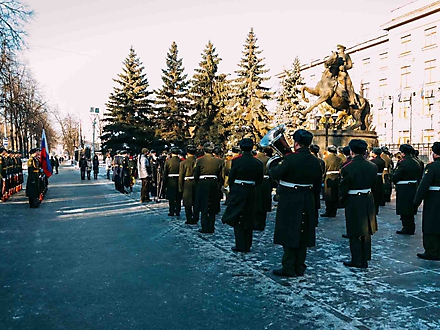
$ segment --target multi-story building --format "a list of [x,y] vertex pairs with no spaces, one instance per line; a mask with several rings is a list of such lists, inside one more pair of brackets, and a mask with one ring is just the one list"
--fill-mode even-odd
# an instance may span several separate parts
[[[346,53],[350,54],[353,62],[353,69],[349,71],[356,91],[369,100],[372,105],[373,124],[376,128],[380,144],[429,143],[440,139],[440,39],[438,38],[440,22],[440,1],[428,1],[420,0],[401,7],[393,11],[390,21],[382,25],[383,33],[374,38],[366,40],[360,40],[356,45],[347,45]],[[321,77],[325,58],[302,65],[301,71],[307,85],[314,86]]]

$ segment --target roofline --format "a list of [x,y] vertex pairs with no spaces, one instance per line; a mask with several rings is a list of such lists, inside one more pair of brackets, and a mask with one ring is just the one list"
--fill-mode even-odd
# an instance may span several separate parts
[[411,22],[421,18],[423,18],[432,14],[440,11],[440,1],[436,1],[432,3],[420,8],[416,9],[404,14],[392,19],[392,20],[380,26],[385,30],[388,31],[392,29]]

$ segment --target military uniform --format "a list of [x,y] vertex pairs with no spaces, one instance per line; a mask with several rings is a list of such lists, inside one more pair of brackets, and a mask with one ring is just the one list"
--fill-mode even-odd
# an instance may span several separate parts
[[181,206],[181,194],[179,191],[179,187],[178,183],[179,179],[179,171],[181,160],[177,155],[177,151],[172,150],[173,156],[166,160],[165,163],[163,175],[163,183],[166,188],[166,196],[169,202],[169,216],[180,216]]
[[6,157],[4,157],[5,151],[3,148],[0,148],[0,195],[1,201],[5,201],[6,199]]
[[213,156],[212,153],[214,146],[210,143],[206,143],[204,147],[205,155],[197,159],[194,171],[194,179],[197,187],[196,192],[195,212],[201,213],[201,223],[202,227],[200,232],[205,233],[214,233],[215,216],[219,211],[219,191],[218,186],[221,181],[222,167],[223,161]]
[[[415,206],[418,207],[423,200],[422,228],[423,236],[423,244],[425,252],[421,254],[417,254],[421,259],[436,260],[440,260],[440,213],[437,206],[440,204],[440,157],[434,159],[434,162],[427,165],[424,174],[417,191],[414,201]],[[433,146],[434,153],[440,156],[440,143],[436,142]]]
[[266,223],[267,213],[271,211],[272,205],[272,187],[271,180],[269,176],[268,168],[266,167],[269,157],[262,152],[257,152],[256,158],[262,162],[263,166],[263,172],[264,178],[262,184],[256,186],[256,201],[257,199],[256,208],[256,215],[255,219],[254,230],[262,231],[266,228]]
[[337,213],[338,204],[339,198],[339,175],[342,162],[341,158],[331,151],[328,156],[325,160],[325,168],[324,191],[324,198],[326,206],[325,214],[321,214],[321,216],[326,217],[335,217]]
[[230,194],[227,207],[222,218],[222,222],[234,227],[235,243],[234,251],[243,252],[249,252],[252,245],[252,234],[255,223],[256,209],[256,203],[260,202],[256,197],[256,188],[263,183],[263,163],[259,160],[253,157],[251,151],[253,144],[252,139],[243,139],[240,143],[243,149],[243,153],[232,160],[232,165],[229,174]]
[[364,140],[355,140],[350,141],[350,146],[356,155],[352,159],[352,161],[342,168],[341,172],[340,193],[341,202],[345,205],[346,229],[350,241],[351,261],[343,263],[346,265],[361,268],[367,268],[367,261],[371,259],[371,237],[377,230],[377,226],[376,213],[373,194],[376,187],[377,175],[378,171],[377,166],[363,157],[362,154],[366,149],[367,145]]
[[[186,220],[186,224],[196,224],[198,221],[198,213],[194,212],[196,185],[194,179],[194,171],[196,160],[194,154],[189,154],[186,160],[182,161],[179,166],[179,190],[182,194],[183,202],[185,209]],[[191,149],[191,153],[196,151],[196,149]]]
[[391,200],[392,188],[392,184],[391,177],[393,173],[393,165],[394,165],[391,159],[387,153],[383,152],[382,152],[380,156],[384,161],[385,163],[385,167],[383,175],[383,198],[384,196],[383,202],[381,206],[384,206],[386,202],[390,202]]
[[[380,213],[379,212],[379,206],[383,205],[384,203],[384,192],[383,173],[386,165],[384,160],[380,157],[380,153],[379,155],[376,154],[377,156],[371,159],[371,162],[375,164],[378,168],[376,184],[373,195],[375,204],[376,214]],[[380,151],[375,151],[378,152]]]
[[321,167],[316,157],[310,153],[308,147],[310,144],[313,136],[310,132],[300,129],[295,132],[293,137],[296,143],[304,145],[304,147],[299,146],[295,153],[287,155],[281,163],[270,170],[270,177],[279,181],[278,192],[279,198],[276,216],[276,220],[274,236],[274,243],[283,246],[284,252],[282,263],[282,269],[274,270],[274,274],[282,276],[303,276],[306,267],[305,263],[307,247],[311,247],[315,245],[315,228],[317,224],[316,210],[320,202],[319,197],[321,187],[322,177]]
[[[28,176],[26,188],[26,195],[29,200],[29,204],[31,208],[38,208],[40,203],[41,184],[40,181],[40,162],[36,156],[31,156],[27,162],[28,168]],[[31,153],[35,153],[35,151]]]
[[396,214],[399,215],[402,222],[402,230],[397,231],[396,233],[414,235],[415,227],[414,217],[417,213],[417,207],[414,206],[413,202],[415,197],[420,176],[421,169],[419,163],[411,156],[412,147],[408,145],[403,145],[399,148],[405,155],[398,163],[393,175],[393,181],[396,186]]

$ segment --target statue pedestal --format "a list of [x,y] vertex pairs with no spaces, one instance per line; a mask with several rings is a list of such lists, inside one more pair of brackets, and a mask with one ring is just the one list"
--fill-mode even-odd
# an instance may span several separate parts
[[377,133],[373,131],[351,130],[328,130],[328,134],[326,138],[326,130],[311,130],[311,133],[314,135],[312,143],[317,144],[321,148],[321,152],[326,151],[326,139],[328,140],[328,145],[334,145],[337,147],[342,146],[347,146],[351,139],[362,139],[366,141],[368,145],[369,150],[374,147],[379,146]]

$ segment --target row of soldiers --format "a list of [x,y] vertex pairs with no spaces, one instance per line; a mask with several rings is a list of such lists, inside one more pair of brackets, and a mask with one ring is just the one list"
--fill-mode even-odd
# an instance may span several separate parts
[[8,150],[0,146],[0,191],[1,201],[4,202],[10,198],[14,194],[18,192],[22,189],[23,177],[21,154],[18,152]]

